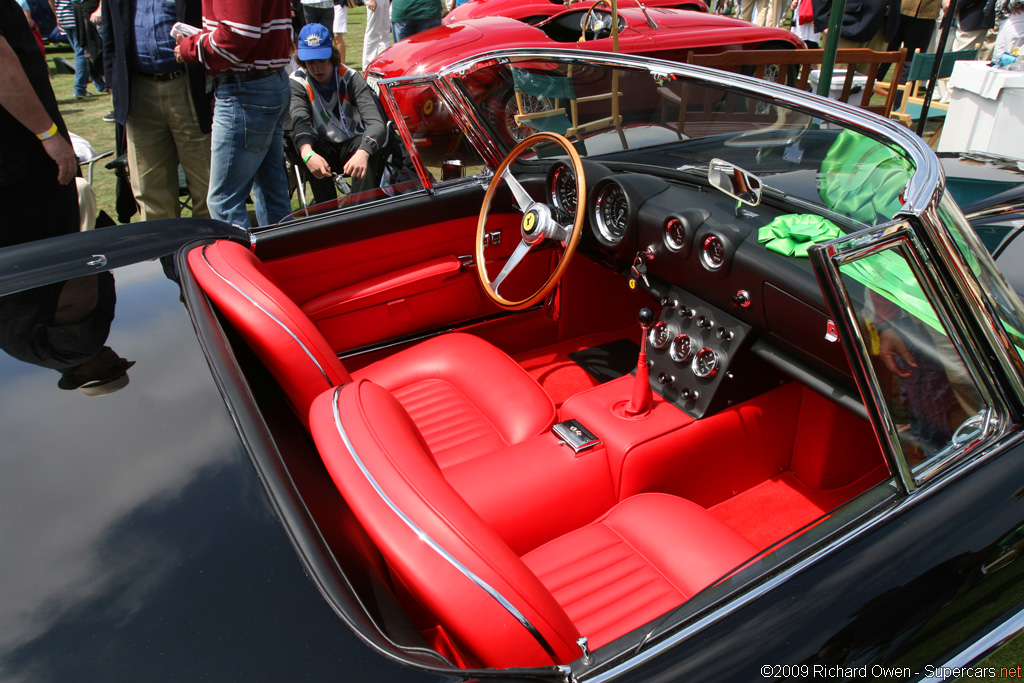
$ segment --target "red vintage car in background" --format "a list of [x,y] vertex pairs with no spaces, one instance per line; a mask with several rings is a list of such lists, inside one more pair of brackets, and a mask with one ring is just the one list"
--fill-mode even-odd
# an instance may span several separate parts
[[[606,5],[599,3],[580,3],[555,13],[535,26],[503,16],[490,16],[458,22],[426,31],[392,45],[367,66],[365,75],[370,85],[384,78],[434,73],[442,67],[479,54],[496,46],[544,49],[561,46],[613,53],[612,14]],[[736,49],[801,49],[806,47],[802,40],[786,29],[761,27],[744,21],[707,13],[641,6],[618,9],[618,52],[684,62],[690,53],[713,53]],[[514,144],[533,132],[515,122],[513,115],[519,111],[511,82],[487,82],[471,79],[466,82],[476,101],[481,103],[504,142]],[[439,108],[425,90],[424,99],[402,110],[416,114],[406,116],[409,129],[426,135],[453,130],[447,122],[436,120],[447,111]],[[530,98],[525,107],[535,110],[553,106],[548,98]],[[504,0],[486,0],[500,3]]]
[[[454,8],[445,16],[443,22],[449,24],[470,19],[492,16],[503,16],[519,20],[532,25],[539,23],[546,18],[567,8],[577,9],[582,8],[586,9],[594,4],[594,0],[584,0],[577,2],[554,0],[471,0]],[[629,0],[627,6],[681,9],[707,13],[709,6],[702,0],[651,0],[644,2],[640,0]]]

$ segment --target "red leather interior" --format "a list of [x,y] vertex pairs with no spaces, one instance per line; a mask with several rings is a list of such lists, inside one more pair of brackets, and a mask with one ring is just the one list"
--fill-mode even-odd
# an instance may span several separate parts
[[754,555],[758,549],[695,503],[671,495],[650,493],[627,498],[596,522],[559,538],[525,555],[522,559],[550,590],[580,631],[588,637],[591,648],[597,648],[674,608]]
[[[554,405],[538,384],[513,360],[487,342],[465,333],[439,336],[360,369],[356,376],[369,379],[395,392],[412,416],[441,465],[448,465],[477,456],[489,450],[522,441],[546,430],[554,419]],[[278,286],[262,262],[240,243],[223,240],[191,250],[187,262],[202,288],[268,367],[305,424],[311,401],[326,389],[352,379],[328,343],[306,315]]]
[[309,405],[316,396],[332,386],[351,381],[351,377],[315,326],[291,299],[284,295],[262,263],[252,252],[236,242],[222,240],[190,250],[187,263],[201,287],[227,319],[259,356],[281,386],[300,419],[306,422]]
[[462,267],[456,256],[446,256],[411,266],[338,289],[314,298],[301,305],[301,309],[308,317],[315,320],[345,313],[370,305],[378,304],[394,298],[395,289],[401,288],[404,295],[416,293],[438,286],[441,281],[458,273]]
[[[441,475],[406,413],[388,392],[365,380],[326,393],[314,402],[311,411],[311,431],[330,475],[354,512],[401,580],[475,664],[498,667],[542,665],[575,659],[579,652],[574,643],[580,635],[548,590],[499,537],[472,510]],[[554,653],[553,658],[509,611],[462,570],[462,566],[514,605],[542,636]],[[364,466],[364,472],[346,447],[334,418],[335,400],[343,431]],[[436,543],[444,552],[439,552],[424,537]],[[414,523],[412,528],[399,513]],[[380,491],[367,479],[369,474]]]
[[[490,667],[531,666],[572,661],[581,654],[575,643],[584,634],[596,648],[678,605],[754,554],[757,549],[694,503],[663,494],[646,494],[625,500],[595,522],[566,533],[520,558],[451,486],[434,463],[409,417],[390,393],[368,381],[358,381],[318,397],[311,409],[311,431],[331,477],[404,585],[436,619],[469,661]],[[549,653],[494,595],[495,591],[532,625],[548,645]]]
[[474,336],[461,333],[453,333],[430,339],[354,372],[356,379],[367,379],[391,391],[409,413],[439,465],[443,468],[477,457],[489,451],[526,440],[547,430],[554,421],[555,411],[552,401],[528,374],[508,356],[492,345]]
[[601,445],[577,454],[550,432],[443,470],[444,476],[477,513],[518,554],[523,554],[557,537],[591,522],[609,510],[617,501],[611,479],[605,450]]
[[[477,218],[454,218],[333,246],[326,246],[263,262],[283,291],[307,312],[335,351],[347,351],[416,332],[447,327],[501,312],[483,295],[474,269],[460,267],[458,257],[473,254]],[[503,262],[519,242],[519,215],[495,213],[488,220],[488,232],[502,232],[501,243],[488,249],[488,258]],[[548,268],[548,254],[541,251],[529,255],[515,271],[535,286],[544,281]],[[505,286],[514,287],[514,280]]]
[[[560,411],[559,420],[577,419],[597,435],[605,444],[609,454],[609,462],[616,492],[621,491],[624,468],[624,462],[637,447],[666,435],[679,434],[680,429],[695,421],[690,417],[658,395],[654,395],[651,410],[646,414],[635,417],[626,417],[624,409],[630,401],[634,384],[634,377],[627,375],[576,394],[566,401]],[[675,459],[678,455],[678,446],[674,449],[661,451],[665,457]],[[635,487],[631,492],[638,492]]]

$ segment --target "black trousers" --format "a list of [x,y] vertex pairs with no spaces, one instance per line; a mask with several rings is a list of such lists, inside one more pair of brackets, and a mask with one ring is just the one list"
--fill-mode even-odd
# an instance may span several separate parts
[[[901,14],[896,35],[889,43],[888,50],[893,51],[898,50],[904,45],[907,49],[907,57],[899,81],[901,83],[906,83],[914,51],[918,49],[922,52],[927,52],[932,35],[937,22],[933,19],[924,19]],[[879,77],[886,75],[880,71]]]
[[74,180],[65,186],[57,183],[57,167],[54,163],[51,171],[36,173],[14,183],[0,186],[0,204],[3,208],[0,220],[0,247],[76,232],[80,229],[78,194]]
[[[337,145],[318,139],[313,145],[314,151],[325,158],[334,173],[340,174],[345,164],[359,148],[362,136],[357,136],[341,144]],[[351,191],[355,193],[379,187],[381,176],[383,172],[385,159],[383,153],[379,152],[369,158],[367,172],[362,179],[353,180],[351,184]],[[308,174],[314,197],[316,203],[333,200],[337,197],[337,190],[332,177],[319,179]]]

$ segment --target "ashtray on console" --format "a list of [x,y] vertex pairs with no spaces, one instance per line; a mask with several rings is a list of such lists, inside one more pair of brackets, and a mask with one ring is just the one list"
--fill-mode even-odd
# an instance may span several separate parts
[[597,436],[591,432],[577,420],[572,419],[558,423],[553,426],[551,431],[564,443],[568,445],[577,453],[591,448],[601,443]]

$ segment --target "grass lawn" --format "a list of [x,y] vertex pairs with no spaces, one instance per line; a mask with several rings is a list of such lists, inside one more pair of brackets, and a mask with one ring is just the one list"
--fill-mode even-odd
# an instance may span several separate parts
[[[67,45],[59,46],[47,45],[47,59],[52,77],[51,83],[62,115],[69,131],[81,136],[90,142],[96,154],[115,149],[115,124],[103,121],[103,116],[112,110],[112,102],[110,96],[98,96],[76,101],[73,95],[74,75],[58,73],[54,66],[54,57],[63,57],[73,62],[73,53]],[[349,28],[346,37],[346,63],[350,68],[360,69],[366,14],[365,7],[349,8],[348,21]],[[98,208],[107,212],[116,222],[115,172],[103,168],[109,158],[95,164],[92,186],[96,192]],[[83,167],[82,175],[87,178],[87,170]],[[96,92],[91,84],[88,92]],[[138,220],[137,213],[133,220]]]

